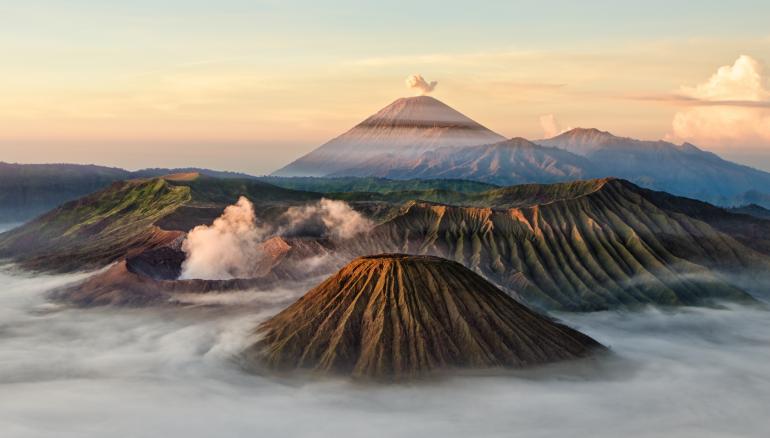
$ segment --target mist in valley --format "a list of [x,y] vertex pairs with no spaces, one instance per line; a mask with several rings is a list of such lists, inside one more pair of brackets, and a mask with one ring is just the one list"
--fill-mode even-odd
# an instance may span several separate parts
[[607,312],[554,315],[612,348],[613,355],[578,364],[504,374],[459,376],[420,383],[385,386],[362,384],[341,379],[289,380],[244,372],[236,357],[248,343],[254,327],[301,295],[305,290],[280,289],[266,292],[243,292],[190,297],[184,306],[160,309],[76,309],[47,302],[46,291],[82,279],[88,274],[28,276],[7,266],[0,271],[0,282],[4,285],[0,300],[0,429],[3,437],[201,436],[386,436],[610,436],[765,436],[770,398],[770,314],[758,307],[728,306],[722,309],[688,308],[671,311],[650,308],[639,312]]

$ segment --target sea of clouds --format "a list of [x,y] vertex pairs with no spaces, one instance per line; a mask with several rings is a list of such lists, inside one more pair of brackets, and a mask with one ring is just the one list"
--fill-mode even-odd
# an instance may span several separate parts
[[770,312],[757,308],[655,310],[627,313],[560,314],[556,316],[613,348],[613,356],[577,367],[563,366],[505,375],[465,376],[411,385],[378,386],[357,384],[344,380],[292,381],[245,373],[235,359],[246,344],[253,327],[302,293],[301,289],[232,294],[232,308],[204,305],[171,309],[75,309],[47,303],[45,291],[81,279],[85,274],[61,276],[31,276],[6,267],[0,269],[0,394],[0,429],[2,437],[197,437],[288,436],[383,437],[553,436],[632,437],[676,436],[683,437],[766,436],[770,398]]

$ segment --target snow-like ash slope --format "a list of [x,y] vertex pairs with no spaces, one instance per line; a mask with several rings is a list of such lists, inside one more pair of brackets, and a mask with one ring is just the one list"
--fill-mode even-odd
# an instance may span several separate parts
[[277,176],[323,176],[353,167],[380,154],[389,153],[402,157],[415,157],[426,151],[448,146],[466,146],[486,144],[501,141],[505,138],[488,129],[438,100],[427,96],[419,96],[398,99],[340,136],[330,141],[274,173]]

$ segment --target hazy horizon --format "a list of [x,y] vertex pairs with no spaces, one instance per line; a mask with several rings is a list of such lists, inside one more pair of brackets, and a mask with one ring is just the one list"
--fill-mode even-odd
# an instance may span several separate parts
[[638,5],[601,1],[579,3],[559,1],[547,5],[483,2],[471,11],[459,1],[364,5],[350,2],[247,2],[227,0],[214,4],[171,1],[161,5],[145,0],[128,3],[58,2],[35,0],[0,5],[6,23],[0,31],[0,49],[4,53],[0,86],[0,160],[15,162],[84,162],[128,168],[200,166],[260,174],[273,171],[343,132],[395,99],[409,94],[403,78],[418,73],[438,84],[431,94],[501,135],[537,139],[573,126],[593,127],[624,136],[648,140],[687,141],[741,163],[770,170],[770,90],[767,67],[770,39],[764,17],[770,16],[770,4],[739,0],[726,8],[722,2],[655,2]]

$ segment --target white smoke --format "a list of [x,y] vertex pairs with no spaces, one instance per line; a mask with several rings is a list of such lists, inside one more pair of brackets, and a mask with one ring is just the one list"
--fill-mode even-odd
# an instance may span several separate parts
[[406,84],[408,88],[415,90],[416,95],[426,95],[430,93],[435,89],[437,85],[437,81],[433,81],[429,82],[424,79],[421,74],[412,74],[406,78]]
[[540,123],[544,133],[544,138],[551,138],[561,134],[568,131],[572,129],[571,127],[567,128],[563,128],[562,126],[553,114],[548,114],[540,116]]
[[347,239],[369,230],[374,225],[371,221],[350,207],[346,202],[326,199],[307,205],[291,207],[272,224],[262,223],[256,219],[253,205],[246,197],[240,197],[237,203],[226,208],[223,214],[210,225],[199,225],[189,232],[182,246],[182,250],[187,254],[182,266],[181,279],[199,279],[220,280],[258,277],[265,267],[263,262],[265,254],[262,243],[273,236],[295,236],[326,237],[338,240]]
[[198,226],[188,233],[182,247],[187,256],[182,266],[181,279],[200,278],[218,280],[236,278],[253,277],[257,265],[262,252],[260,244],[271,232],[268,228],[257,223],[252,203],[246,197],[240,197],[236,204],[227,207],[221,216],[209,226],[205,225]]
[[280,230],[279,235],[307,235],[337,239],[347,239],[372,229],[373,223],[358,212],[354,210],[346,202],[326,199],[321,199],[318,203],[290,208],[284,213],[283,218],[288,223]]

